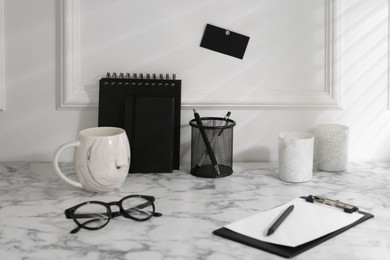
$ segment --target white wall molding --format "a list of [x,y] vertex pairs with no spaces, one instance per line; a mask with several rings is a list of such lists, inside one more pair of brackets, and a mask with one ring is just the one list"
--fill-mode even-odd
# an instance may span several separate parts
[[4,111],[5,109],[5,99],[6,101],[5,94],[5,54],[4,50],[5,46],[4,44],[5,40],[4,23],[4,13],[5,15],[4,8],[4,0],[0,0],[0,111]]
[[[256,109],[342,109],[342,104],[340,86],[338,78],[335,70],[340,67],[338,63],[340,59],[336,59],[339,41],[337,39],[337,33],[339,33],[339,21],[334,18],[335,9],[340,1],[330,0],[325,0],[325,14],[326,18],[325,39],[325,79],[323,91],[280,91],[276,92],[268,91],[261,91],[249,97],[237,98],[238,91],[230,93],[218,93],[223,103],[211,101],[204,101],[204,93],[191,93],[190,98],[181,100],[183,109],[196,107],[210,109],[217,108]],[[90,108],[97,107],[98,101],[97,91],[92,91],[81,84],[80,23],[80,2],[77,0],[62,0],[61,5],[61,57],[62,61],[61,74],[61,85],[59,109]]]
[[81,67],[80,62],[80,26],[79,22],[80,14],[80,5],[79,1],[74,1],[62,0],[61,3],[61,77],[60,108],[76,108],[96,106],[98,100],[89,100],[87,95],[78,90],[82,88],[80,80]]
[[387,92],[388,96],[387,101],[387,110],[390,110],[390,1],[388,4],[388,11],[387,9],[388,17],[388,56],[387,73]]

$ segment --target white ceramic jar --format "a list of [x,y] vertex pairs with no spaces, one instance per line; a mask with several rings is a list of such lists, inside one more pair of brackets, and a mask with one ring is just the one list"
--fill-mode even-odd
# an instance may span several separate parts
[[318,125],[315,129],[315,165],[317,169],[325,171],[342,171],[347,169],[348,157],[348,143],[349,129],[347,126],[338,124],[324,124]]
[[279,178],[284,181],[289,182],[306,182],[312,180],[313,166],[314,135],[304,132],[286,132],[279,134],[278,143],[279,167]]

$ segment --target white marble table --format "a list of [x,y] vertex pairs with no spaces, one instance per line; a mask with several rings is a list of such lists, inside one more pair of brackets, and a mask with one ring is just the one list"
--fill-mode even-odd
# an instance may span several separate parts
[[[21,163],[0,163],[0,259],[178,259],[207,259],[211,260],[250,259],[284,259],[275,255],[213,235],[212,231],[227,224],[291,200],[299,196],[311,194],[334,198],[361,206],[362,209],[375,215],[375,217],[314,248],[299,255],[294,259],[390,259],[390,163],[351,163],[347,171],[342,173],[315,172],[311,182],[296,184],[284,183],[277,178],[277,163],[235,163],[233,175],[219,179],[205,179],[192,176],[186,170],[163,174],[134,174],[129,176],[120,191],[103,194],[90,193],[71,187],[56,176],[50,163]],[[82,202],[90,200],[114,201],[130,194],[143,194],[156,196],[156,211],[163,213],[163,217],[151,219],[145,222],[137,222],[119,217],[111,220],[106,227],[98,231],[81,230],[76,234],[69,233],[75,226],[72,220],[66,219],[63,212],[67,208]],[[72,172],[72,165],[66,164],[61,167],[69,174]]]

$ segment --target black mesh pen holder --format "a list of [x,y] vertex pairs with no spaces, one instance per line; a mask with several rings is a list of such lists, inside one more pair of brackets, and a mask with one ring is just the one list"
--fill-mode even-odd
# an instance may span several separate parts
[[[201,117],[202,125],[198,125],[195,119],[191,120],[189,123],[191,126],[191,174],[195,176],[209,178],[216,178],[228,176],[233,173],[232,165],[233,161],[233,127],[237,124],[233,120],[216,117]],[[211,148],[211,153],[206,144],[206,140],[209,144],[209,148]],[[204,141],[204,136],[208,138]],[[213,155],[215,159],[212,158]]]

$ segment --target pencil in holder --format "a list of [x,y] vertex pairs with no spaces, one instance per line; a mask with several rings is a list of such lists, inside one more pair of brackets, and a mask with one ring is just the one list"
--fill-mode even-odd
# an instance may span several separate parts
[[[231,175],[233,172],[232,163],[233,165],[233,129],[236,124],[234,120],[216,117],[201,117],[202,125],[198,125],[195,119],[191,120],[189,123],[191,127],[191,169],[190,173],[195,176],[209,178],[217,178]],[[209,150],[205,142],[209,142],[209,147],[212,151]],[[215,160],[210,157],[215,155]],[[205,141],[204,136],[207,137]],[[202,130],[204,134],[202,135]]]

